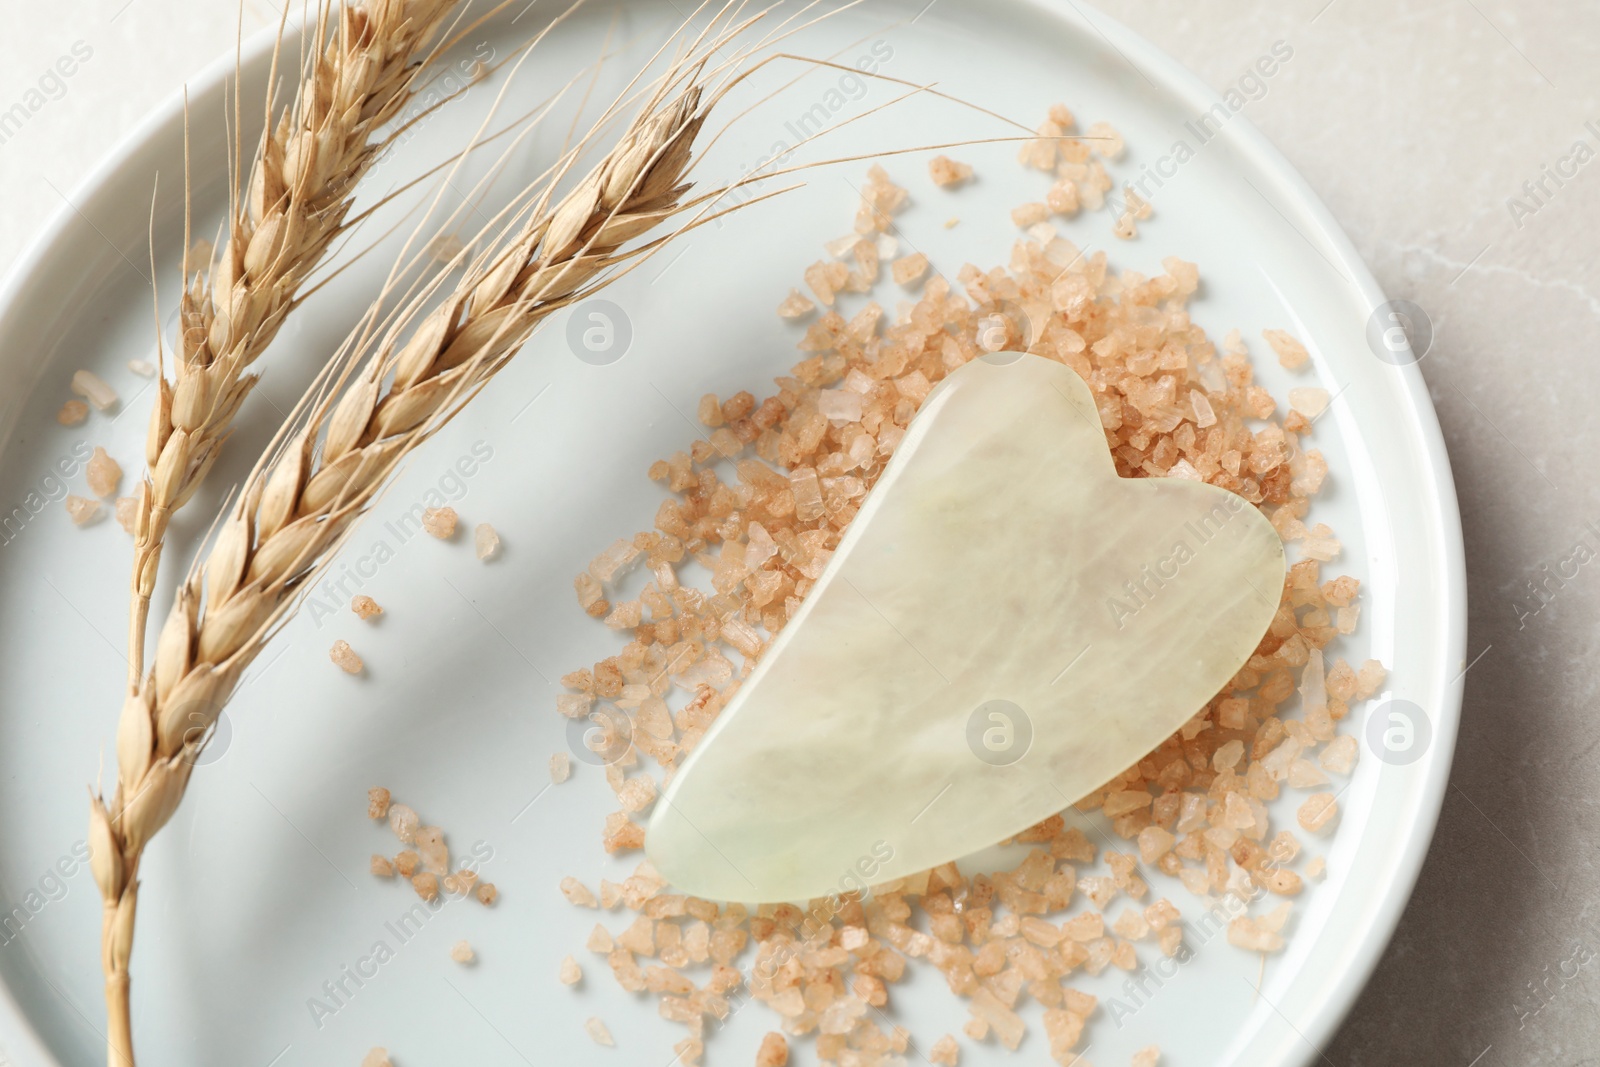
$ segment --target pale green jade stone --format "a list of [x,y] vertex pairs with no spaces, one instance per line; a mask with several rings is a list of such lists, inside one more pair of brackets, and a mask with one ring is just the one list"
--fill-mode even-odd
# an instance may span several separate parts
[[657,802],[646,835],[647,854],[675,890],[713,899],[764,902],[810,899],[903,877],[990,846],[1079,800],[1154,749],[1205,705],[1250,657],[1277,610],[1285,572],[1283,542],[1265,517],[1241,497],[1197,481],[1117,477],[1090,390],[1070,368],[1040,357],[1005,353],[963,366],[932,392],[811,593]]

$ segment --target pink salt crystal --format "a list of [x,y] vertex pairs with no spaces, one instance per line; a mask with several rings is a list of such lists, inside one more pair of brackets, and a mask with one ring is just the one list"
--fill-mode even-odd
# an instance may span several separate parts
[[582,978],[581,967],[571,955],[567,955],[562,960],[559,966],[558,977],[562,984],[570,986],[577,984]]
[[1124,140],[1115,128],[1106,122],[1098,122],[1091,125],[1085,132],[1084,137],[1096,153],[1108,159],[1115,160],[1123,154],[1125,147]]
[[1322,792],[1313,795],[1302,804],[1297,813],[1297,820],[1302,828],[1311,832],[1318,832],[1327,826],[1336,817],[1338,810],[1337,801],[1332,793]]
[[454,536],[458,522],[458,516],[453,508],[447,506],[440,508],[428,508],[423,512],[422,523],[425,532],[438,539],[447,540]]
[[657,794],[657,788],[654,779],[646,775],[628,779],[618,793],[618,801],[623,810],[632,813],[642,812],[653,804]]
[[1245,916],[1233,920],[1228,927],[1228,942],[1236,947],[1250,951],[1267,953],[1279,951],[1284,945],[1283,938],[1276,932],[1265,928],[1258,920]]
[[782,1034],[775,1032],[768,1032],[762,1039],[755,1058],[755,1067],[786,1067],[789,1059],[789,1051],[787,1041]]
[[1001,1044],[1009,1050],[1016,1050],[1026,1031],[1026,1022],[1001,1001],[986,987],[980,987],[971,999],[969,1009],[973,1016],[981,1020],[994,1030]]
[[589,950],[601,954],[609,954],[615,947],[614,940],[609,932],[602,926],[596,923],[584,946]]
[[567,781],[570,777],[572,768],[570,754],[566,752],[558,752],[550,757],[549,766],[550,776],[553,783],[558,784]]
[[[1359,605],[1353,604],[1337,608],[1335,619],[1335,627],[1339,633],[1348,635],[1354,633],[1358,624],[1360,609]],[[120,513],[120,500],[119,502],[119,517]]]
[[102,504],[97,500],[72,495],[68,495],[65,499],[65,507],[72,522],[76,525],[81,527],[91,524],[100,518],[102,513]]
[[392,877],[395,873],[395,868],[389,859],[379,854],[374,854],[370,857],[369,866],[370,873],[375,876],[387,878]]
[[493,559],[500,553],[501,541],[496,529],[490,523],[481,523],[475,527],[474,534],[475,554],[480,561],[487,561]]
[[341,639],[336,641],[330,649],[329,654],[331,661],[347,674],[356,675],[361,673],[364,667],[363,662],[347,641]]
[[614,1047],[615,1042],[605,1023],[597,1017],[591,1017],[585,1021],[584,1028],[589,1037],[597,1044],[608,1047]]
[[1362,666],[1357,674],[1356,697],[1363,700],[1368,699],[1380,689],[1387,675],[1386,670],[1380,662],[1374,659],[1368,659]]
[[944,1034],[933,1043],[926,1053],[928,1062],[939,1067],[956,1067],[959,1060],[959,1046],[953,1035]]
[[1010,212],[1012,224],[1020,228],[1027,228],[1047,219],[1050,212],[1046,204],[1040,202],[1024,203]]
[[594,699],[589,693],[561,693],[556,696],[556,710],[565,717],[572,719],[583,719],[588,717]]
[[1316,879],[1321,879],[1325,873],[1326,869],[1326,861],[1324,857],[1318,856],[1309,861],[1306,865],[1305,870],[1307,876]]
[[100,378],[89,370],[80,369],[74,373],[70,385],[72,392],[83,397],[101,411],[106,411],[116,405],[118,399],[116,393]]
[[362,1059],[361,1067],[393,1067],[392,1062],[388,1057],[386,1049],[379,1047],[372,1047]]
[[1137,236],[1137,228],[1133,217],[1126,212],[1117,217],[1112,227],[1113,234],[1122,240],[1130,240]]
[[420,823],[417,813],[407,805],[396,803],[389,807],[387,816],[390,828],[400,842],[406,844],[412,844],[415,840],[415,833]]
[[1262,334],[1277,355],[1280,365],[1292,370],[1304,367],[1310,356],[1304,346],[1287,332],[1281,330],[1267,329]]
[[1309,760],[1301,758],[1292,762],[1289,767],[1287,781],[1291,788],[1302,789],[1313,788],[1327,784],[1329,780],[1326,774]]
[[1323,768],[1336,774],[1347,775],[1352,771],[1358,760],[1359,748],[1355,738],[1350,736],[1341,736],[1329,743],[1318,758]]
[[1222,744],[1212,756],[1212,768],[1219,772],[1236,768],[1244,753],[1244,746],[1242,741],[1236,739]]
[[1130,1061],[1130,1067],[1157,1067],[1160,1056],[1160,1050],[1158,1046],[1152,1045],[1136,1051]]
[[485,906],[492,906],[498,898],[498,891],[493,883],[483,882],[476,887],[475,896]]
[[1195,416],[1196,425],[1202,428],[1206,428],[1216,424],[1217,418],[1210,402],[1203,392],[1192,388],[1189,393],[1190,404]]
[[802,522],[814,521],[824,515],[824,509],[820,485],[816,470],[809,467],[801,467],[791,471],[789,475],[790,488],[794,495],[796,519]]
[[860,420],[863,412],[862,397],[857,393],[836,389],[825,390],[818,394],[816,401],[818,412],[831,421],[855,422]]
[[137,497],[118,497],[115,502],[114,511],[115,518],[119,525],[130,535],[136,535],[139,510],[139,501]]
[[372,597],[362,594],[352,598],[350,606],[352,611],[360,618],[364,620],[370,619],[383,614],[383,609]]
[[138,359],[128,360],[126,364],[129,370],[140,377],[149,378],[153,377],[156,371],[155,365],[146,360]]
[[57,422],[64,426],[78,425],[85,421],[89,412],[89,406],[80,400],[68,400],[58,411],[56,417]]
[[460,964],[467,965],[475,962],[476,957],[473,948],[467,940],[457,940],[450,949],[450,956],[452,960]]
[[792,320],[803,316],[816,309],[816,304],[797,289],[791,288],[790,293],[778,306],[778,313],[781,318]]
[[1290,408],[1310,419],[1314,419],[1322,414],[1329,404],[1330,396],[1327,390],[1319,387],[1301,387],[1290,389],[1287,394]]
[[439,890],[437,876],[430,872],[423,872],[412,876],[411,883],[415,892],[425,902],[431,902],[437,898]]
[[368,790],[368,817],[374,819],[385,818],[388,814],[391,802],[391,795],[388,789],[381,787],[375,787]]
[[86,466],[86,481],[89,488],[94,495],[103,499],[112,496],[117,490],[123,474],[121,467],[101,446],[96,446]]
[[[600,583],[609,583],[621,573],[641,555],[640,551],[630,540],[619,539],[591,561],[588,568],[590,574]],[[580,600],[584,590],[580,590]]]
[[597,901],[593,893],[577,879],[571,876],[567,876],[560,881],[560,889],[567,901],[575,906],[591,908],[597,907]]
[[891,277],[896,284],[909,287],[922,279],[928,271],[929,263],[927,256],[919,252],[914,252],[895,260],[891,266]]
[[1149,935],[1150,929],[1148,922],[1139,911],[1130,908],[1124,910],[1113,924],[1113,930],[1121,937],[1131,941],[1139,940]]
[[929,162],[929,175],[935,185],[946,188],[958,185],[972,177],[974,169],[968,164],[957,161],[940,154]]
[[1177,839],[1173,834],[1159,826],[1148,826],[1139,831],[1137,839],[1141,860],[1147,864],[1153,864],[1171,850]]

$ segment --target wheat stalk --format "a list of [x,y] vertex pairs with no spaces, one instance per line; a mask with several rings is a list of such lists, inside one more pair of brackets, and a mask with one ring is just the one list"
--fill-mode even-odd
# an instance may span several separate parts
[[[511,232],[475,260],[434,311],[421,317],[422,301],[443,283],[444,271],[370,347],[364,324],[329,365],[242,488],[205,556],[192,566],[158,638],[152,668],[124,703],[116,736],[117,784],[111,800],[92,798],[91,868],[103,897],[102,961],[107,983],[111,1065],[119,1067],[133,1063],[128,1007],[129,971],[142,852],[180,804],[195,758],[243,672],[298,605],[301,595],[375,499],[401,459],[461,410],[549,314],[605,284],[617,267],[642,253],[622,246],[683,211],[692,149],[707,112],[701,108],[703,65],[675,64],[614,148],[551,208],[556,183],[570,168],[581,143],[506,228]],[[400,331],[417,317],[423,320],[402,344]]]
[[227,242],[206,271],[191,276],[186,232],[178,341],[173,380],[161,377],[146,440],[147,472],[137,493],[129,636],[129,688],[136,689],[142,672],[146,625],[166,533],[173,514],[191,498],[215,461],[236,413],[258,378],[245,373],[273,339],[296,302],[299,288],[342,230],[359,181],[386,146],[375,133],[404,109],[429,55],[426,51],[458,0],[369,0],[340,7],[336,27],[325,3],[319,10],[312,41],[326,43],[306,68],[292,104],[263,134],[242,199],[231,204]]

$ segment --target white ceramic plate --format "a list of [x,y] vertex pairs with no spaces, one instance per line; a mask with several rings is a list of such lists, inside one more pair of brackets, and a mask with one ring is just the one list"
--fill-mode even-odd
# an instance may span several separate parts
[[[488,394],[416,459],[343,559],[389,612],[374,630],[343,610],[354,581],[299,618],[251,673],[182,808],[146,856],[134,974],[135,1027],[143,1063],[355,1064],[370,1045],[388,1045],[400,1064],[666,1063],[682,1031],[615,984],[580,947],[594,915],[567,907],[555,887],[561,874],[619,877],[597,844],[610,793],[593,767],[545,794],[547,756],[567,745],[548,680],[608,653],[615,637],[577,612],[569,580],[609,540],[648,527],[659,497],[644,468],[693,437],[685,414],[702,392],[755,389],[793,363],[795,333],[771,312],[826,240],[848,231],[864,163],[813,173],[806,188],[693,237],[607,293],[628,319],[632,345],[608,366],[574,359],[563,318],[554,320]],[[1338,654],[1391,665],[1387,695],[1413,702],[1426,718],[1411,763],[1381,760],[1367,742],[1336,833],[1311,847],[1327,855],[1329,879],[1303,896],[1289,949],[1264,964],[1196,931],[1192,961],[1139,994],[1115,970],[1083,986],[1103,998],[1088,1058],[1110,1065],[1155,1042],[1173,1067],[1308,1065],[1350,1007],[1400,915],[1433,831],[1455,739],[1465,622],[1462,544],[1447,459],[1420,374],[1373,356],[1365,331],[1382,294],[1328,213],[1283,159],[1225,103],[1202,144],[1193,125],[1219,98],[1170,60],[1109,19],[1057,0],[864,4],[799,37],[790,47],[940,88],[1034,123],[1054,100],[1123,131],[1131,148],[1116,177],[1170,172],[1137,242],[1116,242],[1104,214],[1075,219],[1066,234],[1147,272],[1172,253],[1199,262],[1206,284],[1194,314],[1212,332],[1288,327],[1312,348],[1315,379],[1339,397],[1314,434],[1334,473],[1314,512],[1345,539],[1342,569],[1364,580],[1362,627]],[[162,173],[155,251],[165,317],[176,293],[180,116],[176,101],[149,121],[71,197],[0,294],[0,523],[0,677],[0,1064],[101,1063],[98,894],[81,860],[86,794],[112,737],[121,683],[128,539],[112,522],[76,531],[57,501],[32,514],[29,497],[60,498],[57,464],[102,443],[135,475],[149,395],[124,363],[153,354],[145,231],[153,175]],[[198,541],[209,513],[370,296],[389,259],[392,240],[308,302],[260,364],[267,375],[209,488],[175,531],[167,578]],[[407,891],[365,874],[367,854],[394,844],[361,814],[367,785],[382,783],[450,833],[459,855],[476,845],[504,896],[500,907],[448,906],[402,945],[388,926],[413,904]],[[915,199],[898,226],[943,271],[1007,261],[1010,206],[1043,196],[1041,177],[1018,168],[1009,145],[958,152],[979,166],[979,183],[955,196],[932,188],[919,156],[889,163]],[[857,115],[895,91],[816,71],[741,121],[704,163],[706,180],[726,180],[795,138],[798,123]],[[668,4],[586,8],[559,30],[509,94],[506,115],[518,113],[597,56],[616,10],[612,42],[652,42],[679,16]],[[995,123],[928,98],[829,136],[815,156],[997,134]],[[451,497],[466,522],[494,521],[507,541],[503,560],[483,567],[466,547],[401,533],[391,524],[432,489]],[[190,84],[201,227],[221,215],[222,85],[231,57]],[[479,87],[424,124],[369,184],[384,189],[462,145],[493,95]],[[965,1018],[937,975],[914,968],[893,1009],[924,1045]],[[122,414],[63,429],[53,419],[77,367],[93,367],[126,397]],[[774,1017],[755,1005],[710,1040],[709,1064],[745,1064]],[[549,12],[540,7],[474,35],[453,58],[505,57]],[[1043,1062],[1038,1028],[1018,1055],[968,1043],[964,1064]],[[361,681],[335,672],[325,654],[336,636],[352,639],[370,667]],[[248,99],[260,99],[269,42],[256,38],[243,53]],[[358,987],[341,973],[383,940],[396,954]],[[319,1027],[308,1003],[341,979],[349,996]],[[1279,397],[1294,383],[1253,340],[1260,375]],[[556,984],[556,964],[573,952],[589,972],[576,992]],[[606,1018],[620,1047],[601,1050],[579,1028],[588,1015]],[[550,156],[563,124],[515,155],[512,170]],[[465,936],[482,956],[470,971],[448,961],[448,944]],[[1200,912],[1177,885],[1157,885],[1192,917]],[[604,74],[595,99],[608,98],[625,61]],[[1176,141],[1196,151],[1174,168]]]

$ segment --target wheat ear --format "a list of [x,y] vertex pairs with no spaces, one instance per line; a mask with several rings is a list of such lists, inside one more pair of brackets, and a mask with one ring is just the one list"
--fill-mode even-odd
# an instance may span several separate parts
[[245,373],[273,339],[296,301],[297,291],[343,228],[358,182],[385,147],[375,133],[406,107],[438,32],[458,0],[370,0],[340,7],[335,26],[327,3],[320,7],[312,41],[325,43],[306,68],[293,102],[263,134],[243,196],[231,206],[227,241],[209,268],[190,277],[187,248],[174,378],[161,377],[146,440],[147,473],[137,492],[129,635],[129,688],[137,688],[143,669],[145,630],[166,533],[173,514],[192,497],[216,459],[238,409],[258,379]]
[[692,147],[705,118],[696,68],[675,66],[618,143],[552,210],[553,188],[567,168],[558,168],[541,193],[509,225],[510,235],[469,265],[463,278],[402,345],[398,333],[420,308],[421,295],[363,358],[355,341],[329,367],[242,488],[206,554],[190,570],[158,639],[152,669],[123,705],[116,738],[117,786],[111,801],[93,798],[90,829],[91,867],[104,903],[102,955],[108,994],[110,1064],[125,1067],[133,1062],[128,1009],[129,971],[142,852],[180,804],[196,756],[245,668],[259,654],[403,458],[463,407],[550,313],[605,283],[613,268],[639,253],[622,247],[682,211]]

